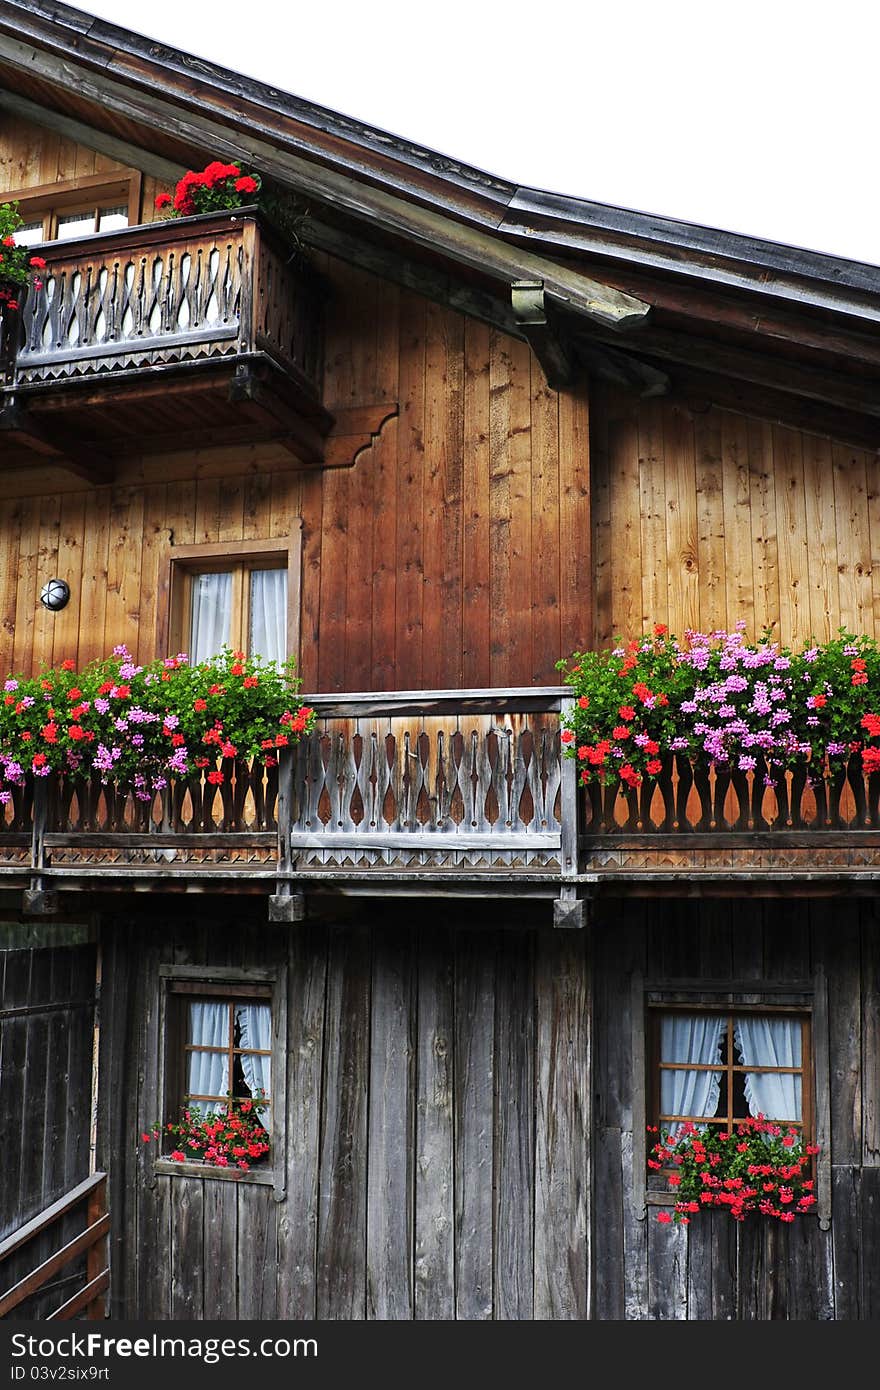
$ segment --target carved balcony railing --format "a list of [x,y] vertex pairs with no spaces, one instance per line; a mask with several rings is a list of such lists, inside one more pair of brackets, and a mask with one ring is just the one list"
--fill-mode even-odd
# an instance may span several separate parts
[[[331,421],[321,405],[323,337],[321,299],[315,276],[294,261],[290,251],[251,208],[130,227],[39,248],[47,261],[40,290],[31,292],[21,310],[16,351],[5,358],[0,381],[13,394],[17,413],[5,428],[24,432],[38,415],[42,434],[58,411],[82,438],[112,439],[138,434],[144,447],[164,430],[178,440],[187,423],[230,430],[244,420],[254,432],[267,420],[301,434],[305,453],[317,451]],[[145,391],[161,404],[158,421],[145,426],[142,412],[127,417]],[[113,392],[113,412],[103,409],[95,388]],[[88,409],[79,418],[79,386],[90,386]],[[176,418],[169,381],[180,398]],[[165,386],[157,398],[157,379]]]
[[506,691],[419,692],[310,698],[320,718],[312,739],[297,746],[294,756],[291,825],[292,869],[301,879],[400,880],[416,877],[477,880],[502,874],[511,881],[539,883],[557,878],[574,868],[575,784],[573,767],[561,757],[560,712],[567,693],[556,688]]
[[425,692],[305,697],[319,715],[314,733],[283,753],[279,767],[250,766],[241,759],[222,761],[223,782],[215,787],[204,774],[171,780],[147,802],[110,785],[57,775],[29,780],[0,811],[0,881],[25,881],[29,910],[54,911],[59,890],[126,888],[138,882],[186,891],[225,884],[235,892],[268,891],[282,921],[299,912],[303,893],[329,887],[359,891],[438,891],[441,883],[455,892],[510,891],[556,898],[576,870],[576,768],[561,753],[560,718],[568,692],[553,688],[505,691]]
[[53,910],[58,889],[121,888],[138,881],[151,884],[160,878],[169,889],[187,889],[234,877],[237,891],[265,891],[273,886],[279,863],[278,769],[238,759],[223,759],[220,765],[225,780],[220,786],[208,782],[204,773],[185,779],[172,779],[148,800],[138,800],[131,791],[102,784],[97,774],[86,780],[54,774],[11,789],[11,799],[0,811],[0,882],[27,877],[26,904],[41,911]]
[[691,761],[680,755],[665,757],[661,773],[634,789],[610,782],[603,786],[594,782],[581,790],[580,833],[580,869],[604,879],[646,876],[698,879],[703,876],[767,879],[801,876],[807,882],[861,877],[867,882],[880,877],[880,775],[864,771],[859,753],[854,753],[844,765],[811,769],[805,764],[779,774],[771,786],[766,765],[759,756],[754,770],[746,772]]
[[880,882],[880,773],[865,773],[858,753],[830,775],[810,779],[807,767],[786,771],[772,787],[762,764],[747,774],[668,757],[660,775],[634,790],[610,783],[577,787],[578,763],[562,754],[560,730],[570,697],[563,687],[499,691],[426,691],[305,697],[319,714],[314,733],[283,753],[278,768],[225,759],[221,785],[208,783],[205,774],[174,780],[144,802],[111,786],[54,776],[27,781],[0,810],[0,884],[23,886],[29,910],[50,910],[60,890],[153,888],[270,894],[271,916],[296,921],[309,894],[320,892],[552,896],[558,925],[579,925],[581,900],[601,890],[616,892],[750,891],[782,880],[825,892],[844,880],[858,892]]

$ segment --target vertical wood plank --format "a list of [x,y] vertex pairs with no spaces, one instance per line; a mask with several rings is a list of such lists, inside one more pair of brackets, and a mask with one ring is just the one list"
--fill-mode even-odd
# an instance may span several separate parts
[[494,1068],[495,961],[497,943],[495,934],[470,933],[456,940],[455,977],[455,1192],[456,1318],[471,1320],[491,1319],[493,1315],[493,1262],[492,1239],[493,1205]]
[[584,387],[559,395],[559,431],[560,509],[559,528],[561,604],[560,621],[560,657],[589,647],[594,638],[593,549],[589,389]]
[[806,519],[804,493],[804,477],[801,436],[795,431],[774,425],[772,434],[779,565],[780,637],[782,642],[800,649],[810,634],[810,618]]
[[424,546],[423,523],[423,497],[427,442],[425,436],[425,354],[426,302],[408,293],[400,299],[400,389],[396,494],[397,525],[395,666],[398,688],[421,688],[423,666],[423,564]]
[[732,631],[739,620],[744,621],[746,635],[751,641],[760,634],[756,633],[751,531],[748,431],[746,420],[729,412],[722,412],[721,426],[724,568],[727,599],[727,627]]
[[[372,681],[373,577],[375,567],[373,502],[374,472],[374,450],[366,450],[358,459],[351,470],[334,470],[347,478],[347,533],[344,538],[350,563],[341,566],[346,585],[342,592],[342,612],[334,616],[341,626],[342,688],[348,690],[369,689]],[[331,581],[330,594],[334,591]]]
[[382,1320],[409,1319],[413,1316],[413,1210],[415,1117],[413,1016],[414,968],[411,931],[390,929],[382,932],[374,947],[371,1016],[368,1137],[367,1247],[366,1251],[367,1317]]
[[454,982],[454,947],[451,932],[429,928],[421,936],[418,965],[418,991],[414,1278],[414,1317],[424,1320],[451,1320],[455,1317],[453,1074]]
[[641,575],[641,615],[637,631],[649,631],[654,623],[669,623],[668,608],[666,534],[666,508],[662,408],[658,400],[648,400],[641,403],[638,415],[638,463],[639,471]]
[[82,493],[68,493],[61,498],[56,566],[57,576],[66,580],[70,587],[70,598],[68,606],[54,615],[50,661],[54,666],[69,656],[75,660],[79,659],[79,638],[82,631],[81,610],[84,594],[83,558],[85,537],[84,529],[86,495]]
[[237,1319],[242,1320],[271,1320],[279,1315],[276,1295],[278,1267],[277,1228],[279,1206],[273,1198],[271,1187],[243,1183],[237,1188],[238,1204],[238,1237],[240,1256],[237,1269],[238,1281]]
[[820,643],[836,637],[840,622],[838,555],[835,521],[834,479],[830,442],[818,436],[804,434],[803,439],[803,457],[806,522],[809,546],[810,632]]
[[700,630],[700,580],[693,426],[687,413],[680,405],[672,404],[666,410],[664,421],[665,483],[667,513],[668,583],[670,626],[674,632],[683,633],[689,630]]
[[[60,496],[41,498],[39,505],[39,526],[35,591],[37,600],[42,586],[57,574],[60,525]],[[37,668],[51,665],[55,625],[57,615],[37,602],[33,631],[32,660]]]
[[696,468],[698,568],[700,579],[700,623],[703,631],[712,631],[725,626],[727,615],[727,604],[724,535],[724,511],[722,463],[721,418],[716,408],[697,416],[694,421],[695,464]]
[[614,596],[614,631],[634,638],[642,632],[642,576],[640,490],[637,417],[633,403],[621,392],[615,399],[614,413],[608,423],[608,436],[611,494],[610,526],[612,539],[610,565],[612,592]]
[[205,1180],[203,1206],[205,1263],[203,1295],[205,1321],[215,1321],[238,1318],[238,1262],[248,1254],[239,1244],[237,1186],[233,1181]]
[[593,1177],[590,1158],[590,1099],[592,1064],[590,1044],[591,1003],[586,945],[580,933],[536,934],[535,996],[536,1008],[535,1248],[534,1271],[534,1318],[585,1320],[590,1314],[589,1201]]
[[531,597],[531,664],[528,683],[553,684],[559,682],[554,663],[563,655],[561,626],[562,608],[561,572],[562,554],[560,528],[559,394],[549,387],[534,356],[531,360],[531,511],[532,518],[531,561],[532,582]]
[[110,509],[107,596],[105,612],[104,647],[108,653],[114,645],[124,643],[132,653],[137,649],[139,624],[140,542],[143,530],[144,500],[142,490],[131,488],[119,488],[114,490]]
[[316,1272],[319,1201],[318,1187],[321,1126],[321,1083],[324,1061],[327,973],[327,946],[322,934],[308,929],[291,935],[288,971],[289,987],[287,1065],[287,1193],[278,1215],[278,1283],[277,1310],[279,1318],[312,1320],[316,1315]]
[[363,688],[385,690],[396,687],[396,637],[397,530],[396,485],[399,439],[399,422],[395,419],[386,424],[379,439],[375,440],[370,451],[372,471],[372,551],[373,555],[372,588],[371,667],[369,683]]
[[755,637],[771,627],[775,627],[775,636],[779,636],[779,561],[777,537],[776,499],[773,472],[772,436],[770,426],[765,422],[749,420],[748,425],[748,451],[751,506],[755,625]]
[[869,525],[865,460],[862,451],[835,444],[832,449],[841,625],[856,633],[872,632],[874,619],[871,574],[871,541]]
[[495,1319],[531,1319],[534,1314],[534,1243],[533,1204],[535,1149],[534,1137],[535,1063],[534,966],[532,956],[532,933],[511,932],[503,939],[496,977],[495,1056],[496,1113],[495,1170]]
[[11,668],[23,674],[30,674],[33,666],[34,627],[38,602],[39,589],[37,584],[38,544],[38,508],[36,499],[26,498],[21,501],[18,508],[21,518],[18,563],[14,592],[10,597],[14,606],[13,658]]
[[317,1315],[319,1319],[364,1318],[366,1313],[367,1085],[369,1050],[370,980],[370,938],[363,929],[331,930],[330,936],[324,1064],[317,1260]]
[[469,321],[466,325],[464,342],[463,423],[463,592],[462,679],[465,689],[489,686],[490,610],[490,452],[489,443],[490,423],[490,333],[486,326]]
[[319,675],[319,689],[326,691],[343,689],[345,677],[347,570],[349,563],[357,566],[357,559],[349,544],[350,508],[349,496],[352,480],[349,470],[333,469],[324,476],[321,554],[322,558]]
[[169,1251],[170,1301],[170,1314],[174,1320],[200,1320],[205,1316],[203,1282],[207,1264],[204,1236],[204,1189],[213,1185],[210,1181],[183,1177],[168,1180],[170,1195],[172,1247]]
[[108,581],[110,506],[110,488],[100,488],[86,494],[83,528],[82,575],[82,591],[80,599],[80,625],[77,658],[81,666],[108,653],[113,648],[105,649],[105,609]]

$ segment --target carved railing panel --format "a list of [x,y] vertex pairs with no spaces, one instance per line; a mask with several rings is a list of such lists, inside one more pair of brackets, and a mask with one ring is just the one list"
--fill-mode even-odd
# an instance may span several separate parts
[[[224,780],[219,786],[209,783],[204,773],[185,779],[172,779],[146,802],[136,798],[131,790],[102,783],[98,774],[87,780],[55,776],[46,779],[45,825],[41,838],[47,867],[55,868],[106,864],[133,865],[236,864],[275,865],[277,858],[277,831],[278,769],[226,758],[220,765]],[[0,828],[0,865],[28,864],[31,860],[34,823],[34,784],[29,782],[24,788],[14,788]]]
[[313,736],[294,751],[292,841],[296,871],[384,868],[489,869],[497,867],[559,872],[561,864],[561,804],[562,766],[558,704],[556,710],[517,710],[496,697],[499,708],[492,710],[485,696],[468,709],[466,696],[429,695],[424,710],[398,712],[389,698],[381,711],[382,697],[362,697],[364,713],[324,713]]
[[589,837],[625,835],[775,835],[793,832],[855,832],[880,830],[880,774],[865,774],[859,754],[853,754],[847,763],[811,779],[806,765],[785,771],[771,786],[765,780],[769,771],[760,757],[754,771],[740,772],[712,765],[694,764],[680,755],[665,757],[662,772],[634,790],[614,782],[589,784],[582,794],[584,833]]

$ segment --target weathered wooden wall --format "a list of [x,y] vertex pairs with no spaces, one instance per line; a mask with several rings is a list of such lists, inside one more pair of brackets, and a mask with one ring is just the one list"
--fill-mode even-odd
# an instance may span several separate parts
[[[878,1109],[878,995],[880,991],[880,919],[872,903],[852,899],[844,911],[834,902],[751,901],[745,913],[741,902],[655,902],[629,900],[605,906],[598,916],[594,936],[594,1142],[595,1180],[593,1239],[596,1317],[604,1319],[877,1319],[880,1315],[880,1113]],[[748,1220],[740,1226],[725,1212],[702,1213],[687,1226],[661,1226],[651,1206],[646,1217],[633,1205],[633,1090],[644,1082],[634,1074],[631,1009],[633,975],[656,980],[736,980],[781,984],[808,979],[821,964],[828,988],[831,1125],[832,1222],[826,1233],[815,1218],[797,1219],[791,1226]]]
[[757,637],[771,624],[776,637],[798,647],[814,635],[820,641],[835,635],[841,625],[880,637],[880,457],[818,436],[715,408],[697,410],[673,398],[642,401],[597,382],[591,396],[596,643],[601,647],[619,635],[638,635],[660,621],[676,632],[730,627],[743,618],[748,636]]
[[[156,1319],[273,1318],[483,1319],[582,1318],[588,1315],[589,1009],[585,937],[528,926],[549,912],[540,904],[529,914],[512,906],[491,931],[466,926],[476,911],[466,906],[435,914],[381,904],[362,912],[360,925],[320,923],[284,937],[238,922],[175,927],[160,935],[146,919],[110,923],[106,932],[101,1162],[111,1171],[114,1316]],[[287,967],[287,1192],[278,1202],[270,1186],[154,1174],[139,1134],[156,1116],[156,973],[160,962]]]
[[[3,1156],[0,1166],[0,1238],[5,1237],[88,1176],[95,984],[95,946],[87,945],[49,947],[46,930],[44,946],[0,951],[0,1126],[4,1135]],[[4,1262],[0,1283],[4,1291],[80,1229],[75,1216]],[[53,1280],[51,1291],[20,1306],[21,1317],[40,1317],[43,1306],[59,1307],[67,1295],[62,1291],[79,1276],[75,1266],[70,1266]]]

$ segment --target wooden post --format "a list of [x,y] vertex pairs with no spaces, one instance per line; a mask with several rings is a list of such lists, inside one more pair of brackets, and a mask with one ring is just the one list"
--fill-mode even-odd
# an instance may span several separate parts
[[295,922],[303,920],[305,915],[305,900],[303,892],[294,892],[290,877],[293,866],[291,839],[291,825],[294,752],[290,747],[279,750],[277,809],[276,813],[278,842],[277,853],[278,876],[275,894],[270,895],[268,916],[270,922]]
[[23,890],[23,912],[35,915],[54,915],[58,910],[58,891],[45,889],[43,871],[46,867],[44,838],[48,819],[48,778],[36,777],[34,783],[31,860],[32,875],[30,888]]
[[[577,767],[574,761],[565,755],[565,749],[560,745],[561,782],[560,787],[560,825],[561,829],[560,868],[561,883],[560,896],[554,903],[554,927],[582,929],[586,923],[586,904],[578,897],[577,876],[579,868],[578,847],[578,810]],[[574,700],[565,697],[560,704],[560,731],[566,719],[571,717]]]
[[[109,1236],[105,1233],[88,1248],[86,1256],[86,1284],[89,1285],[109,1269]],[[107,1212],[106,1187],[107,1181],[106,1175],[97,1187],[89,1194],[87,1206],[87,1227],[95,1226]],[[106,1285],[88,1306],[88,1320],[104,1320],[107,1316],[107,1290]]]

